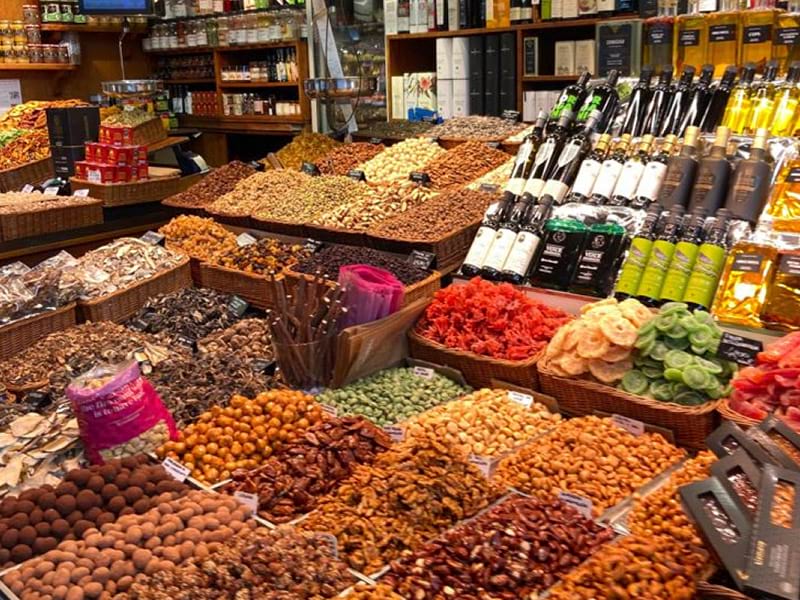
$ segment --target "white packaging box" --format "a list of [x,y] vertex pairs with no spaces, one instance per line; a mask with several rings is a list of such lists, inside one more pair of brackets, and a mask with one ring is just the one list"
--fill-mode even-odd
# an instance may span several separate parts
[[385,0],[384,6],[385,35],[391,35],[398,33],[398,0]]
[[405,108],[404,93],[404,78],[401,74],[400,76],[392,76],[391,79],[392,119],[407,119],[407,112]]
[[436,68],[437,78],[441,81],[443,78],[448,80],[453,78],[452,66],[453,38],[436,38]]
[[406,113],[418,109],[431,113],[435,113],[438,108],[436,96],[436,76],[435,72],[420,72],[418,73],[405,73],[403,78],[404,96],[404,105]]
[[523,109],[522,120],[525,122],[532,122],[535,120],[538,113],[535,109],[535,91],[523,91]]
[[448,119],[454,116],[453,80],[443,80],[437,78],[437,92],[438,116],[444,119]]
[[469,77],[469,41],[467,37],[452,37],[452,56],[451,60],[452,68],[452,79],[464,79]]
[[455,79],[457,80],[452,80],[453,116],[469,116],[469,79]]
[[578,17],[578,0],[561,0],[561,19],[573,19]]
[[575,75],[575,52],[576,50],[574,41],[560,41],[555,43],[555,75]]
[[595,53],[596,43],[594,39],[588,40],[579,40],[575,41],[575,68],[578,75],[584,72],[594,73],[595,64]]

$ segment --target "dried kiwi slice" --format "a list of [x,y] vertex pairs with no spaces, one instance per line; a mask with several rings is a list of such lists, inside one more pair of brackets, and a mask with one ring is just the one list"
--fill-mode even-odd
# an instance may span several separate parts
[[655,328],[662,332],[666,332],[678,323],[679,317],[677,313],[666,313],[666,314],[662,312],[652,320],[655,322]]
[[687,337],[671,338],[673,337],[665,337],[663,341],[667,345],[669,349],[685,350],[690,347],[690,343]]
[[685,351],[677,350],[671,350],[666,354],[664,362],[667,367],[678,369],[684,369],[693,363],[693,356]]
[[622,389],[631,394],[640,395],[647,391],[649,386],[648,379],[643,372],[634,369],[625,373],[621,381]]
[[673,396],[671,383],[662,379],[651,381],[649,389],[650,395],[655,399],[661,401],[672,401]]
[[700,357],[696,356],[694,360],[696,365],[700,367],[707,372],[713,375],[719,375],[723,373],[723,367],[717,362]]
[[656,341],[654,345],[649,354],[649,356],[655,360],[659,361],[663,361],[666,355],[670,350],[667,344],[661,341]]
[[668,368],[664,370],[664,376],[668,381],[672,382],[683,383],[683,374],[682,370],[675,368]]
[[703,390],[708,386],[713,376],[696,364],[693,364],[686,367],[683,371],[683,382],[689,387],[695,390]]

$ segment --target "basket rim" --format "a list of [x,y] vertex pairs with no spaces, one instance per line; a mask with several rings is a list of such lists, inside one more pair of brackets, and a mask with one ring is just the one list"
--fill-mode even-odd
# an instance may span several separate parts
[[[405,293],[427,284],[428,284],[436,278],[438,279],[442,277],[441,273],[437,270],[431,270],[429,275],[422,279],[413,283],[404,286]],[[315,279],[314,274],[300,272],[293,269],[292,267],[300,262],[299,261],[293,265],[288,265],[283,268],[283,272],[286,276],[302,278],[309,280]],[[337,283],[333,280],[323,277],[325,281],[333,284]]]
[[30,161],[14,167],[10,167],[5,169],[0,169],[0,175],[21,169],[34,166],[45,162],[46,161],[52,161],[52,155],[45,158],[33,161]]
[[335,233],[349,234],[354,236],[359,235],[366,235],[368,229],[355,229],[340,227],[323,225],[312,222],[306,222],[302,225],[311,229],[318,229]]
[[90,300],[78,300],[78,306],[96,306],[118,296],[145,285],[159,278],[175,273],[184,267],[189,267],[190,261],[190,257],[181,254],[181,259],[178,264],[171,268],[157,273],[149,277],[139,281],[125,288],[103,296]]
[[95,186],[101,189],[118,188],[143,185],[154,186],[166,182],[170,182],[181,178],[180,174],[176,174],[165,177],[151,178],[139,181],[112,183],[97,183],[75,177],[71,177],[70,180],[83,185]]
[[717,408],[717,412],[724,418],[735,423],[749,427],[755,426],[759,424],[758,420],[742,415],[731,408],[729,398],[722,398]]
[[483,219],[478,219],[473,222],[459,229],[455,229],[439,238],[429,238],[423,239],[419,238],[415,239],[413,238],[391,237],[377,233],[371,228],[366,231],[367,235],[375,239],[380,240],[413,244],[437,244],[463,233],[467,230],[480,224]]
[[408,334],[410,338],[416,342],[434,349],[457,357],[480,361],[480,362],[497,364],[514,368],[536,366],[539,360],[543,355],[544,350],[538,352],[532,357],[525,360],[517,361],[495,358],[482,355],[469,351],[451,348],[422,336],[416,332],[416,324],[415,327],[410,329]]
[[[256,280],[260,283],[263,282],[267,282],[271,280],[269,276],[262,275],[231,268],[200,260],[200,266],[201,270],[219,271],[224,273]],[[276,273],[272,276],[272,279],[281,279],[285,277],[285,266],[280,272]]]
[[602,383],[574,377],[563,377],[548,369],[546,361],[541,361],[537,366],[539,373],[555,379],[567,381],[572,385],[585,388],[599,394],[612,395],[635,404],[649,408],[684,415],[704,415],[717,410],[721,400],[716,400],[705,403],[701,406],[689,407],[667,402],[663,402],[632,394],[607,385]]
[[0,334],[6,333],[20,326],[26,325],[33,322],[65,313],[71,310],[75,310],[77,306],[77,302],[70,302],[55,309],[27,316],[5,324],[0,327]]
[[[18,212],[0,212],[0,218],[5,217],[17,217],[22,215],[26,215],[73,209],[86,208],[90,208],[98,205],[102,207],[103,201],[102,199],[88,197],[77,199],[85,201],[74,204],[61,206],[42,206],[47,204],[47,201],[35,202],[41,207],[26,210],[22,210]],[[14,206],[13,204],[7,206]]]

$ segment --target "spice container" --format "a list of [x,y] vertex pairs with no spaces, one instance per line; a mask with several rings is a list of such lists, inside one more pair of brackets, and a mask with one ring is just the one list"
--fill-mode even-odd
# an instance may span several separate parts
[[39,4],[24,4],[22,7],[23,22],[27,25],[39,25]]

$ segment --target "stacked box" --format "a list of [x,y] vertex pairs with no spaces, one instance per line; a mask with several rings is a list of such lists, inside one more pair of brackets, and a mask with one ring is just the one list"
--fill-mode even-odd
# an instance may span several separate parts
[[148,163],[146,147],[138,145],[117,145],[109,143],[86,143],[85,160],[76,163],[76,177],[95,183],[127,183],[148,179]]

